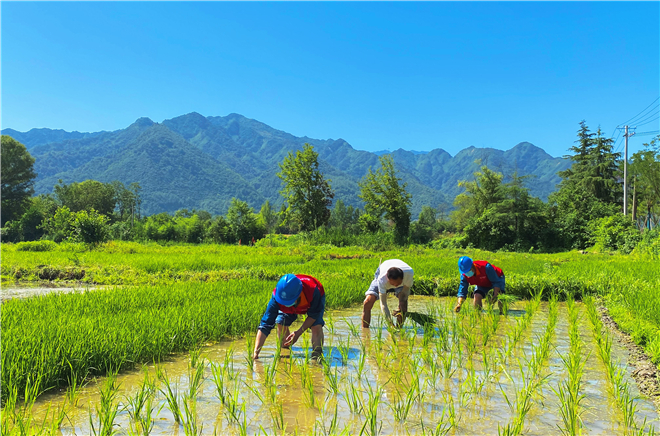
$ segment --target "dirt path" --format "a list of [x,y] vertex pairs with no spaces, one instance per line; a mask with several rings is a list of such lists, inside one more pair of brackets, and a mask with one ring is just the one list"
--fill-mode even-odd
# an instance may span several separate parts
[[629,365],[635,368],[632,372],[632,376],[636,382],[641,392],[653,400],[657,410],[660,412],[660,372],[650,359],[643,349],[633,341],[629,334],[622,331],[617,324],[611,317],[606,307],[600,306],[598,308],[602,321],[614,334],[616,340],[630,352]]

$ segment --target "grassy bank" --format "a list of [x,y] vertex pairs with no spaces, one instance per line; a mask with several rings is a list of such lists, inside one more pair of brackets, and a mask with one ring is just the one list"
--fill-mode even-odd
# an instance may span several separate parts
[[[458,285],[457,258],[464,254],[490,261],[503,269],[507,278],[507,292],[524,298],[541,289],[547,297],[552,292],[574,295],[595,294],[603,297],[614,319],[644,347],[656,363],[660,363],[660,286],[657,262],[651,259],[619,255],[566,253],[548,255],[449,250],[440,251],[414,246],[394,252],[373,252],[351,247],[247,247],[208,245],[186,245],[164,246],[112,242],[89,251],[80,246],[62,244],[47,252],[19,251],[9,243],[2,246],[2,276],[4,284],[41,281],[47,276],[57,282],[72,280],[93,284],[115,284],[124,286],[79,294],[51,295],[23,300],[6,301],[2,305],[2,399],[10,387],[16,387],[22,393],[30,375],[32,384],[38,382],[41,390],[68,384],[70,379],[160,359],[173,352],[189,350],[204,342],[241,334],[255,329],[276,279],[288,272],[312,274],[324,282],[328,295],[328,308],[336,308],[360,302],[381,259],[401,258],[414,267],[416,278],[413,293],[454,296]],[[71,280],[67,272],[76,271],[77,277]]]

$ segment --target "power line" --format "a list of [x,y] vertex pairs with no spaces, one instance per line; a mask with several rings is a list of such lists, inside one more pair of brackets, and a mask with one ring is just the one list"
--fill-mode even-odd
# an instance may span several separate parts
[[647,109],[657,102],[660,98],[660,97],[657,97],[656,99],[643,110],[639,113],[633,117],[629,120],[624,122],[624,123],[619,124],[620,127],[620,125],[631,124],[633,120],[634,120],[639,116],[645,112],[646,112]]
[[652,131],[636,133],[636,136],[649,135],[654,135],[660,133],[660,131],[656,130],[657,131]]
[[650,118],[654,116],[658,115],[659,111],[657,110],[658,108],[658,106],[654,107],[649,113],[645,114],[642,118],[637,120],[633,123],[628,123],[630,124],[634,124],[643,123]]
[[650,120],[649,121],[642,124],[637,124],[636,127],[642,126],[650,123],[654,121],[659,119],[660,117],[658,116],[657,115],[659,114],[656,114],[656,117]]

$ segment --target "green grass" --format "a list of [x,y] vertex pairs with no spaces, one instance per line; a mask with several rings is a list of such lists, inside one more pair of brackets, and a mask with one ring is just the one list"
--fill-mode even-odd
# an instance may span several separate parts
[[318,277],[327,289],[327,308],[337,308],[361,302],[380,260],[399,257],[415,269],[413,293],[429,295],[455,295],[459,281],[456,263],[461,254],[488,260],[506,271],[508,294],[527,298],[540,291],[545,299],[554,292],[564,295],[600,294],[614,319],[649,353],[656,364],[660,362],[660,279],[656,259],[621,255],[565,253],[548,254],[493,253],[474,250],[436,250],[412,245],[397,251],[373,253],[361,248],[323,246],[301,247],[259,247],[207,245],[170,245],[110,242],[90,251],[79,245],[61,244],[51,251],[18,251],[17,245],[2,244],[2,271],[3,287],[13,283],[38,283],[45,277],[64,283],[73,280],[91,284],[122,285],[84,293],[52,295],[2,302],[2,400],[13,386],[23,393],[29,373],[42,390],[68,385],[71,380],[162,359],[169,354],[194,349],[201,343],[255,331],[276,280],[284,273],[305,273]]

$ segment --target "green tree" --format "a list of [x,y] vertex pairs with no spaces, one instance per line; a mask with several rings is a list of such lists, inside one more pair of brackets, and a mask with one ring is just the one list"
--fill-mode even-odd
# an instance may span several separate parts
[[274,211],[269,201],[267,199],[262,205],[259,215],[264,227],[267,234],[271,233],[277,224],[278,219],[277,215]]
[[459,181],[458,185],[466,190],[455,198],[454,203],[456,209],[452,214],[452,219],[456,224],[459,229],[463,229],[472,217],[483,215],[486,210],[492,205],[501,202],[505,197],[505,190],[502,183],[503,179],[503,175],[490,170],[487,166],[482,166],[480,172],[474,172],[474,181]]
[[19,219],[28,205],[29,199],[34,192],[33,186],[36,175],[33,169],[35,160],[27,150],[25,146],[11,137],[6,135],[1,135],[1,151],[0,155],[1,169],[0,177],[1,181],[1,225],[4,226],[7,221]]
[[644,144],[645,149],[633,154],[629,168],[629,175],[632,180],[632,192],[633,218],[636,218],[637,204],[643,204],[646,214],[650,215],[651,213],[656,212],[660,205],[660,134],[649,143]]
[[306,143],[301,151],[296,151],[295,156],[291,151],[280,165],[281,172],[276,175],[282,180],[283,188],[280,192],[288,204],[288,218],[297,223],[301,230],[313,230],[328,223],[330,216],[330,207],[334,194],[330,185],[330,180],[326,180],[319,169],[318,156],[311,145]]
[[131,183],[128,188],[121,182],[117,181],[114,181],[110,183],[115,192],[114,197],[116,206],[117,219],[123,221],[134,220],[137,216],[139,220],[139,204],[141,204],[141,199],[139,193],[141,190],[139,183]]
[[416,222],[412,223],[411,230],[411,237],[413,242],[425,244],[432,240],[435,235],[437,226],[437,222],[436,218],[437,214],[436,210],[429,206],[423,206]]
[[467,242],[479,248],[490,250],[504,249],[518,251],[527,250],[533,246],[546,248],[553,244],[553,238],[549,236],[549,229],[545,205],[540,199],[530,196],[525,184],[527,176],[519,176],[515,172],[511,177],[511,181],[505,184],[503,175],[495,172],[484,166],[480,172],[475,172],[475,181],[459,182],[467,191],[457,197],[455,203],[458,208],[454,215],[463,222]]
[[[412,196],[405,190],[406,186],[397,175],[392,155],[384,155],[379,158],[380,166],[374,173],[371,168],[365,176],[359,183],[361,190],[359,196],[365,203],[365,215],[379,219],[384,213],[384,217],[394,223],[395,241],[400,244],[405,242],[409,236]],[[374,221],[368,218],[361,218],[361,222]]]
[[104,183],[94,180],[87,180],[79,183],[75,182],[68,185],[59,180],[58,184],[54,188],[55,196],[62,206],[67,206],[71,211],[75,212],[94,209],[99,213],[107,216],[111,216],[117,203],[115,187],[110,183]]
[[558,173],[562,180],[557,191],[549,196],[549,202],[552,206],[550,213],[559,231],[563,241],[562,245],[567,248],[585,248],[589,242],[589,222],[620,212],[621,192],[617,169],[620,153],[612,153],[612,140],[603,138],[599,128],[598,134],[590,133],[586,123],[582,120],[578,134],[576,145],[570,148],[575,154],[567,156],[574,162],[569,169]]
[[232,197],[231,203],[226,218],[231,230],[234,241],[242,241],[243,244],[247,244],[252,238],[259,239],[263,237],[264,233],[264,229],[258,225],[257,215],[254,213],[252,208],[245,202]]

